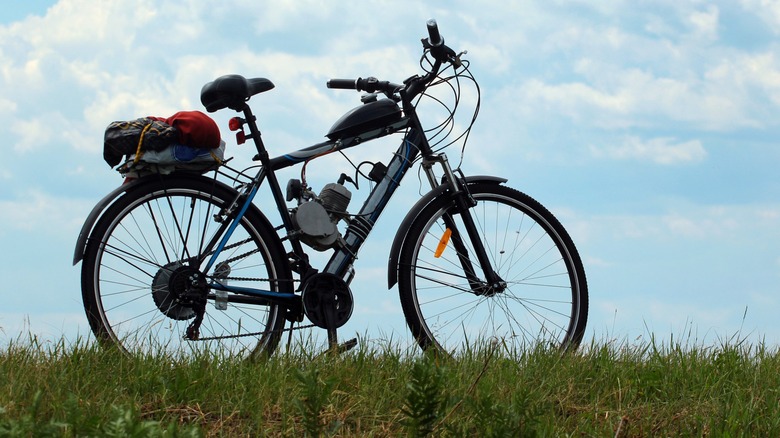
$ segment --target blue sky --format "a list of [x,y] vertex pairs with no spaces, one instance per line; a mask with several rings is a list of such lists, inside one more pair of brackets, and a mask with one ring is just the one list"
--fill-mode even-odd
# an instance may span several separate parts
[[[482,90],[482,109],[467,148],[464,172],[506,176],[511,184],[548,206],[572,234],[586,265],[591,304],[587,339],[627,341],[686,339],[715,344],[734,335],[778,345],[780,333],[780,178],[776,175],[780,157],[780,2],[767,0],[685,1],[413,1],[132,1],[63,0],[12,2],[0,11],[0,165],[0,277],[0,339],[4,342],[29,331],[50,340],[89,334],[80,296],[79,267],[70,266],[79,227],[93,205],[122,180],[101,159],[103,129],[111,121],[199,108],[200,86],[222,74],[269,77],[277,88],[252,100],[269,150],[278,155],[321,141],[332,122],[358,102],[359,94],[325,89],[327,78],[372,75],[397,82],[417,72],[425,20],[435,17],[449,46],[465,51]],[[380,338],[407,339],[396,290],[385,290],[385,260],[395,227],[420,188],[410,177],[369,241],[353,285],[357,310],[345,330]],[[308,169],[318,185],[332,181],[349,168],[344,162],[323,160]],[[235,162],[247,162],[252,152],[234,144],[226,128],[230,113],[215,114]],[[353,153],[359,158],[388,159],[396,144],[378,142]]]

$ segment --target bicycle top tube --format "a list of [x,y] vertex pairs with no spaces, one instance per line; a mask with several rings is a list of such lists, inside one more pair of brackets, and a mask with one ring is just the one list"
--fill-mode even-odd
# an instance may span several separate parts
[[399,121],[382,128],[372,130],[353,136],[337,140],[331,140],[313,145],[284,155],[270,159],[270,169],[275,171],[281,169],[289,167],[327,153],[335,152],[357,146],[365,142],[379,138],[402,130],[409,126],[409,117],[404,117]]

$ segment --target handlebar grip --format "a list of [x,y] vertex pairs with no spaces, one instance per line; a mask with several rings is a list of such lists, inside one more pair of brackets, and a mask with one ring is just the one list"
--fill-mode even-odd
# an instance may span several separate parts
[[326,84],[327,88],[336,89],[349,89],[353,90],[357,89],[357,83],[359,79],[329,79]]
[[431,19],[426,22],[429,35],[429,44],[433,47],[437,47],[443,44],[443,40],[439,32],[437,23],[435,19]]

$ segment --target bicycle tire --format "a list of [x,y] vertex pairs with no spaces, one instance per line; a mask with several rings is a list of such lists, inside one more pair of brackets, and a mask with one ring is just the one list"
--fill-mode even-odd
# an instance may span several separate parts
[[[219,226],[213,216],[237,197],[237,191],[206,176],[153,176],[115,201],[101,216],[90,235],[82,267],[82,299],[91,329],[101,345],[115,345],[128,354],[149,353],[188,354],[208,350],[251,358],[272,354],[279,342],[284,324],[284,310],[274,304],[262,306],[238,302],[235,295],[229,299],[226,310],[217,310],[210,291],[200,330],[200,341],[184,340],[184,334],[195,316],[192,304],[177,302],[178,287],[173,278],[197,271],[192,261]],[[214,281],[216,268],[223,262],[220,282],[230,270],[230,284],[292,293],[291,275],[283,245],[272,227],[259,211],[251,205],[211,271],[203,274],[208,281]]]
[[[399,262],[399,294],[407,324],[418,343],[424,350],[432,348],[450,354],[483,348],[487,342],[498,342],[510,354],[517,354],[529,348],[540,346],[565,349],[576,348],[582,340],[587,321],[588,305],[587,281],[580,257],[570,237],[558,220],[543,206],[528,195],[508,187],[491,183],[477,183],[467,186],[477,205],[470,209],[494,271],[507,283],[506,290],[493,294],[479,295],[466,278],[466,272],[454,244],[445,237],[444,214],[450,214],[464,243],[461,247],[471,261],[478,277],[484,277],[451,195],[440,196],[427,205],[413,222],[402,247]],[[436,249],[444,252],[435,257]]]

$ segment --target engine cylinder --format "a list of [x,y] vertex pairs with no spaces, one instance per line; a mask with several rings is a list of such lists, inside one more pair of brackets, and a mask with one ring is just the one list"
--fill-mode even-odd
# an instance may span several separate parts
[[340,215],[346,214],[349,203],[351,199],[351,193],[344,185],[336,183],[328,183],[322,190],[319,197],[323,206],[332,214],[334,213]]

